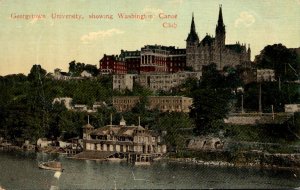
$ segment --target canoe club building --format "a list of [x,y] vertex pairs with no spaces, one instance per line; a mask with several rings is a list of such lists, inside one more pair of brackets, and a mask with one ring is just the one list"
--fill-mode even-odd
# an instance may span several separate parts
[[153,158],[158,157],[165,153],[166,153],[166,145],[162,141],[161,137],[155,132],[141,126],[140,125],[136,126],[135,125],[129,126],[126,125],[126,122],[123,117],[118,125],[112,125],[112,124],[102,127],[96,129],[91,125],[89,123],[83,127],[83,138],[84,154],[96,159],[119,158],[123,158],[129,161],[151,161]]

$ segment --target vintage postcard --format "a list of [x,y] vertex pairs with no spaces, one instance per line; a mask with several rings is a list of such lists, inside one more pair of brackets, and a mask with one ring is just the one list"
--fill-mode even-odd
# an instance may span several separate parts
[[0,0],[0,189],[127,189],[300,189],[300,0],[157,0],[151,1],[139,0]]

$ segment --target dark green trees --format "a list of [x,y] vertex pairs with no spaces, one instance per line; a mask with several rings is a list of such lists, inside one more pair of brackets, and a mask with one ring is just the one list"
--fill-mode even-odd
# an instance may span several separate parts
[[226,118],[226,114],[228,113],[229,109],[228,105],[230,94],[227,90],[221,89],[211,89],[207,88],[209,89],[200,89],[194,92],[193,99],[193,105],[190,114],[192,118],[194,118],[196,126],[195,131],[198,134],[205,134],[213,132],[217,132],[212,128],[215,128],[216,121],[220,121],[221,123],[223,122],[223,118]]
[[261,52],[260,54],[255,57],[255,61],[257,65],[258,68],[270,69],[274,69],[275,70],[276,80],[277,80],[286,81],[286,80],[290,81],[299,79],[300,69],[300,62],[299,55],[297,55],[295,51],[292,50],[285,47],[284,45],[280,44],[275,44],[273,45],[269,45],[264,48]]
[[215,129],[217,121],[221,121],[218,123],[222,124],[223,120],[226,116],[229,110],[228,104],[230,98],[231,92],[230,88],[226,87],[225,76],[221,75],[219,71],[216,70],[216,65],[212,64],[203,68],[203,73],[202,80],[200,83],[199,88],[192,93],[193,101],[192,109],[190,114],[193,119],[194,117],[196,127],[194,131],[198,134],[205,134],[215,132],[213,128]]
[[93,77],[94,75],[94,77],[98,75],[99,74],[99,70],[97,69],[96,65],[85,64],[83,63],[77,62],[77,64],[75,60],[69,63],[69,73],[70,75],[75,77],[80,76],[80,74],[84,71],[86,71],[92,74]]

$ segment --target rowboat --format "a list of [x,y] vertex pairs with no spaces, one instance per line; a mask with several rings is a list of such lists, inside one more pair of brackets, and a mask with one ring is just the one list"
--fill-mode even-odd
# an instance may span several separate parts
[[55,161],[50,161],[46,162],[42,162],[38,164],[38,166],[41,170],[42,169],[57,171],[63,171],[62,166],[63,165],[59,162]]

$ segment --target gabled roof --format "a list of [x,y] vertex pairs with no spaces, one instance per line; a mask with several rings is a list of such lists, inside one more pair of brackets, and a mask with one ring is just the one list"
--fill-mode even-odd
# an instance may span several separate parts
[[206,35],[202,40],[200,43],[201,44],[204,46],[209,45],[207,46],[211,46],[213,42],[215,39],[216,38],[212,38],[210,35]]
[[137,125],[136,130],[144,131],[146,129],[141,126],[138,126]]
[[101,127],[94,130],[91,134],[92,135],[106,135],[110,133],[111,130],[114,134],[115,133],[117,132],[116,130],[118,129],[113,129],[114,127],[110,125],[106,125],[108,126]]
[[136,127],[133,127],[128,126],[124,127],[121,127],[117,135],[120,136],[133,136],[134,131]]
[[89,124],[84,125],[83,128],[92,129],[94,129],[94,127],[88,123]]
[[92,135],[99,135],[97,136],[103,135],[107,135],[113,133],[112,135],[119,136],[133,136],[134,131],[137,130],[142,131],[146,131],[144,130],[146,129],[141,126],[128,126],[110,125],[106,125],[108,126],[101,127],[94,130],[91,134]]

